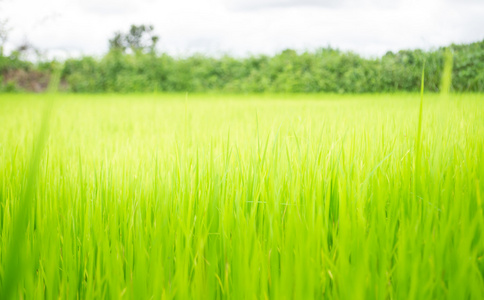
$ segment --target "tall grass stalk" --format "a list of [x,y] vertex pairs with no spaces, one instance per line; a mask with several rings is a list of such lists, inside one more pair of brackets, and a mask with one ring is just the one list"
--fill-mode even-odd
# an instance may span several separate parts
[[415,149],[414,164],[413,168],[414,172],[413,181],[413,190],[414,202],[417,198],[418,186],[420,173],[421,147],[422,131],[423,109],[424,84],[425,72],[425,60],[422,67],[421,82],[420,99],[418,120],[417,135],[415,145]]

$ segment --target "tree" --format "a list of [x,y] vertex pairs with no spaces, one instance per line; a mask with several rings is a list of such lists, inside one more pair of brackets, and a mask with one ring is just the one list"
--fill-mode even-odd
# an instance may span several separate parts
[[113,38],[109,40],[109,50],[116,49],[120,50],[124,52],[126,49],[125,43],[124,40],[124,36],[122,33],[118,32],[116,32]]
[[124,52],[128,49],[134,52],[140,52],[138,51],[147,52],[154,52],[157,44],[159,40],[158,36],[154,34],[154,27],[151,25],[131,25],[130,29],[127,33],[117,32],[114,34],[113,38],[109,40],[109,46],[110,50],[120,50]]

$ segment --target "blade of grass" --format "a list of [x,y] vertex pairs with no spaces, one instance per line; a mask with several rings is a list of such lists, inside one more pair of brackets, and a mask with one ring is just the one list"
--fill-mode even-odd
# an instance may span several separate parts
[[415,152],[414,162],[413,187],[413,196],[414,200],[416,199],[417,195],[416,195],[418,187],[417,182],[420,175],[419,173],[420,169],[421,149],[422,124],[423,114],[423,104],[424,86],[425,64],[425,60],[422,68],[421,81],[420,102],[419,109],[418,126],[417,131],[417,135],[415,147],[416,147]]
[[4,278],[1,285],[0,295],[0,299],[9,299],[16,298],[14,292],[19,282],[23,275],[22,260],[22,254],[24,250],[24,245],[26,238],[26,232],[29,221],[29,213],[34,202],[38,176],[38,171],[44,147],[48,138],[49,126],[53,104],[52,98],[49,98],[45,104],[41,119],[40,128],[35,141],[33,151],[31,155],[26,175],[27,179],[24,186],[20,197],[17,203],[17,207],[12,220],[13,224],[5,260],[6,264],[4,271]]

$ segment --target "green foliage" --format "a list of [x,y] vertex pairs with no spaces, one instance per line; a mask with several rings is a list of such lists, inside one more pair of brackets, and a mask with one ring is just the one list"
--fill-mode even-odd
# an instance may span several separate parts
[[23,60],[20,58],[19,53],[14,51],[14,52],[7,56],[4,56],[0,55],[0,73],[3,73],[14,70],[31,70],[35,67],[33,63]]
[[51,71],[50,75],[49,84],[46,90],[50,93],[57,93],[59,90],[60,83],[61,77],[61,73],[63,68],[61,64],[57,63],[53,63],[51,66]]
[[130,30],[126,33],[116,32],[113,38],[109,40],[109,49],[113,51],[119,51],[123,52],[129,49],[134,52],[150,50],[148,51],[153,52],[159,39],[159,37],[153,34],[154,27],[151,25],[131,25]]
[[[172,95],[113,96],[101,95],[50,95],[9,95],[0,99],[0,299],[484,299],[484,104],[481,94],[450,94],[447,100],[439,94],[426,94],[424,104],[416,94],[329,95],[265,96],[203,95],[198,96]],[[42,113],[46,100],[54,101],[53,109]],[[253,63],[268,63],[263,58]]]
[[[340,93],[363,93],[409,91],[418,91],[420,87],[420,72],[423,62],[427,61],[425,90],[436,92],[440,90],[445,56],[445,48],[429,52],[404,50],[394,53],[390,52],[380,58],[367,59],[351,52],[344,52],[330,48],[325,48],[314,52],[297,53],[293,50],[286,50],[274,56],[255,56],[237,59],[227,56],[215,58],[198,55],[176,59],[165,54],[143,53],[139,51],[127,55],[120,51],[111,51],[99,60],[88,57],[70,60],[66,65],[65,78],[74,92],[146,92],[154,91],[179,92],[207,92],[212,91],[238,93],[260,93],[264,92],[311,93],[323,92]],[[453,90],[461,92],[467,91],[484,92],[484,42],[467,45],[450,46],[454,56],[453,80],[452,84]]]
[[[8,81],[4,84],[0,85],[0,92],[12,93],[19,92],[20,90],[15,82],[16,81]],[[0,76],[0,82],[4,81],[3,80]]]
[[454,59],[452,77],[452,86],[455,91],[463,91],[467,90],[474,91],[484,91],[484,41],[479,43],[475,43],[468,45],[452,45],[451,48],[454,53]]
[[71,91],[74,92],[86,93],[91,92],[100,92],[104,91],[104,80],[106,79],[100,71],[100,64],[94,59],[90,57],[84,57],[80,59],[70,59],[65,61],[63,70],[62,71],[62,78],[65,78],[68,84]]
[[447,96],[450,91],[452,82],[452,75],[453,59],[453,55],[450,49],[446,49],[444,55],[444,66],[442,74],[441,85],[441,93]]
[[[66,84],[69,91],[79,93],[91,93],[114,92],[122,93],[159,92],[213,92],[240,93],[317,93],[321,92],[340,93],[417,92],[420,88],[420,72],[423,62],[426,61],[425,90],[438,93],[442,87],[442,77],[452,81],[447,84],[454,92],[484,92],[484,41],[465,45],[455,45],[427,52],[419,50],[402,50],[396,53],[389,52],[380,58],[364,58],[354,53],[341,51],[330,48],[323,48],[316,51],[299,53],[289,49],[272,56],[259,55],[242,58],[235,58],[226,55],[218,58],[204,56],[199,54],[188,57],[177,58],[164,54],[157,54],[144,33],[151,27],[136,28],[119,38],[126,43],[121,47],[114,47],[106,54],[100,58],[86,56],[67,60],[62,71],[61,81]],[[19,56],[14,53],[7,57],[0,56],[0,70],[4,75],[8,70],[23,69],[52,73],[52,61],[35,64],[21,60]],[[445,51],[450,51],[454,57],[445,71],[444,66],[448,56]],[[126,48],[134,49],[126,54]],[[443,74],[451,71],[451,76]]]

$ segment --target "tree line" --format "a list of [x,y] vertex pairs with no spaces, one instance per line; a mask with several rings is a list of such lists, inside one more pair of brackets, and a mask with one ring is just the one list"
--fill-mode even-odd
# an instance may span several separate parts
[[402,50],[395,53],[389,52],[380,57],[366,58],[349,51],[343,51],[329,47],[311,51],[300,52],[289,49],[274,55],[257,55],[241,58],[226,55],[219,57],[214,57],[198,54],[187,57],[176,57],[156,51],[157,36],[153,34],[153,26],[134,26],[126,33],[117,33],[109,41],[110,51],[101,57],[86,56],[66,60],[61,64],[55,61],[48,61],[33,63],[22,59],[21,53],[15,52],[7,56],[0,52],[0,72],[3,76],[2,83],[2,90],[29,90],[19,82],[15,82],[15,76],[8,75],[20,70],[26,73],[33,72],[47,76],[52,73],[55,68],[60,69],[61,87],[65,91],[81,93],[128,92],[196,92],[259,93],[271,92],[278,93],[316,93],[320,92],[341,93],[410,92],[419,90],[422,67],[425,60],[425,90],[436,92],[440,91],[446,53],[452,53],[452,77],[450,89],[457,92],[484,92],[484,40],[470,44],[452,45],[428,51],[417,50]]

